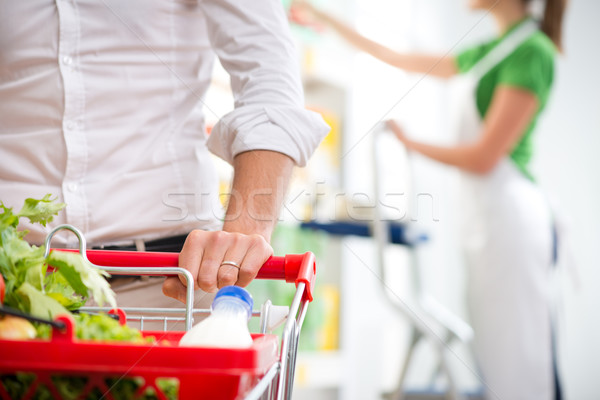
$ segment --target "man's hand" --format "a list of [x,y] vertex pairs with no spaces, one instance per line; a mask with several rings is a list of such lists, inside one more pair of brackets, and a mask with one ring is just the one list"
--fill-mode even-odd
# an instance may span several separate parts
[[[223,231],[211,232],[196,230],[189,234],[179,257],[179,266],[190,271],[195,280],[195,286],[208,292],[213,292],[224,286],[231,285],[246,286],[254,279],[260,268],[273,253],[269,241],[279,215],[279,211],[285,194],[294,163],[290,158],[280,153],[269,151],[251,151],[237,155],[234,160],[234,179],[224,224]],[[185,302],[185,281],[176,277],[168,277],[163,286],[163,294]],[[229,263],[222,264],[226,261],[237,264],[239,268]]]
[[[179,266],[190,271],[195,278],[195,286],[209,292],[214,292],[222,287],[230,285],[247,286],[256,276],[260,268],[269,257],[273,254],[273,250],[265,238],[257,234],[245,235],[240,233],[220,231],[214,232],[196,230],[189,233],[179,258]],[[185,302],[185,282],[184,278],[170,277],[164,282],[163,291],[166,295]],[[236,263],[239,267],[229,264],[221,264],[225,261]]]

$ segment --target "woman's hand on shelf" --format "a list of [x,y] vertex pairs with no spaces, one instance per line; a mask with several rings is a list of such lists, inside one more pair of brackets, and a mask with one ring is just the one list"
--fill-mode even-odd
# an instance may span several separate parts
[[409,142],[410,142],[406,136],[404,130],[396,121],[392,120],[387,120],[385,123],[387,128],[391,130],[399,141],[403,143],[407,148],[408,150],[409,146]]

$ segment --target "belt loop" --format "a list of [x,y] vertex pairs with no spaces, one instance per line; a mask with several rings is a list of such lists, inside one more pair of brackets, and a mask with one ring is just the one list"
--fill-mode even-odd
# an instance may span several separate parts
[[138,251],[142,252],[146,250],[145,243],[142,239],[136,239],[134,242],[136,249],[136,251]]

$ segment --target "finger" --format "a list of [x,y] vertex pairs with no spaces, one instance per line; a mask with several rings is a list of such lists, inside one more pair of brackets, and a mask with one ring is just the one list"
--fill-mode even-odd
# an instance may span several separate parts
[[238,274],[238,279],[235,284],[242,287],[247,286],[256,276],[262,266],[273,253],[273,249],[263,237],[259,235],[250,235],[248,238],[250,245],[242,262],[240,270]]
[[[243,260],[246,253],[251,244],[251,242],[247,240],[247,236],[237,233],[231,233],[229,238],[228,247],[220,264],[217,276],[217,284],[218,288],[222,288],[222,287],[236,284]],[[222,264],[223,261],[230,261],[238,264],[239,268],[232,265]]]
[[209,232],[210,234],[207,239],[197,276],[197,281],[199,288],[210,293],[214,292],[218,289],[217,282],[217,274],[222,261],[231,240],[230,234],[222,231],[218,231],[214,232]]
[[167,296],[175,299],[180,301],[185,304],[186,302],[186,286],[175,276],[167,277],[163,284],[162,288],[163,294]]
[[[194,230],[187,236],[182,250],[179,255],[179,267],[188,270],[194,278],[197,276],[203,255],[204,250],[209,232],[198,230]],[[187,283],[183,275],[179,275],[179,280],[185,287]]]

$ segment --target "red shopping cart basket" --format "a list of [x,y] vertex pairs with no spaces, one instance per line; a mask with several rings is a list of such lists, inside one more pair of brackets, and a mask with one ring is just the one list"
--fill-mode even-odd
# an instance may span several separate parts
[[[11,399],[9,384],[11,379],[29,379],[30,383],[22,399],[42,398],[40,390],[56,399],[67,398],[57,387],[61,379],[75,379],[79,384],[78,391],[68,396],[79,399],[100,398],[117,400],[125,391],[122,386],[134,382],[135,387],[130,397],[146,399],[149,392],[157,399],[208,399],[212,400],[255,399],[289,399],[291,395],[299,333],[312,295],[315,275],[315,258],[311,252],[300,255],[288,255],[284,257],[271,257],[262,267],[257,277],[261,279],[279,279],[295,283],[297,289],[288,313],[281,337],[268,333],[270,302],[262,306],[261,312],[252,312],[261,317],[261,333],[253,335],[253,345],[246,349],[231,349],[192,347],[178,347],[178,342],[185,331],[142,331],[144,336],[154,336],[157,340],[143,344],[85,341],[74,338],[74,322],[68,315],[57,318],[64,325],[63,329],[53,327],[51,340],[0,340],[0,375],[3,379],[0,385],[0,399]],[[210,310],[193,310],[193,280],[188,272],[178,267],[178,254],[92,250],[86,251],[84,238],[74,227],[60,226],[51,233],[46,242],[47,250],[52,235],[60,229],[70,229],[80,237],[80,252],[98,267],[116,275],[183,275],[187,279],[188,299],[185,308],[179,310],[187,330],[191,327],[193,314],[207,314]],[[118,309],[122,323],[126,322],[125,313]],[[160,309],[150,311],[161,314],[173,309]],[[166,320],[178,318],[163,316],[167,328]]]

